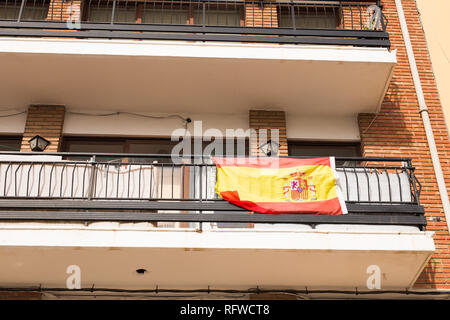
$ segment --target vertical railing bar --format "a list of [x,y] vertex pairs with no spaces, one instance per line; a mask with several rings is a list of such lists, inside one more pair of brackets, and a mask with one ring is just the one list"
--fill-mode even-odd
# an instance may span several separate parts
[[128,175],[127,179],[128,177],[127,188],[127,198],[131,197],[130,196],[130,183],[131,169],[131,165],[132,167],[131,163],[128,163]]
[[171,193],[171,198],[174,198],[174,165],[172,162],[172,177],[171,181],[172,179],[171,186],[172,184]]
[[203,0],[202,7],[202,25],[204,29],[206,26],[206,6],[204,1]]
[[391,186],[390,181],[389,174],[385,168],[384,170],[385,172],[388,180],[389,192],[389,197],[391,203],[392,201]]
[[25,4],[27,0],[22,0],[21,3],[20,9],[19,10],[19,14],[17,20],[17,22],[20,22],[21,20],[21,18]]
[[20,167],[21,167],[22,163],[21,161],[15,171],[14,183],[15,195],[17,198],[17,172]]
[[105,198],[107,198],[108,197],[107,192],[108,188],[109,168],[110,164],[108,163],[104,166],[106,166],[106,174],[105,181],[106,179],[105,184]]
[[66,165],[67,164],[63,164],[63,167],[61,171],[60,182],[60,197],[62,197],[63,180],[63,175]]
[[368,195],[368,199],[369,203],[371,201],[370,192],[370,185],[369,176],[366,169],[368,168],[364,167],[363,169],[365,173],[367,179]]
[[160,198],[163,198],[163,187],[164,171],[164,163],[161,163],[161,187]]
[[116,190],[116,198],[120,198],[118,197],[119,189],[120,175],[120,171],[121,163],[119,163],[117,167],[117,176],[116,185],[117,183]]
[[[410,160],[409,161],[408,159],[407,164],[409,168],[409,175],[412,181],[412,187],[413,187],[415,203],[418,205],[420,205],[420,195],[421,189],[422,189],[419,181],[417,179],[414,172],[414,169]],[[418,182],[419,184],[419,190],[417,190],[417,187],[416,182]]]
[[38,197],[40,197],[40,185],[41,177],[41,173],[45,164],[43,161],[41,164],[41,167],[39,171],[38,180],[37,196]]
[[184,174],[185,168],[184,170],[184,165],[181,165],[180,170],[181,190],[182,198],[184,198]]
[[353,167],[356,179],[357,191],[357,200],[359,203],[360,199],[360,197],[359,180],[358,175],[356,169],[356,162],[355,162]]
[[351,5],[347,6],[349,7],[351,16],[351,27],[353,31],[354,29],[353,13],[352,7]]
[[52,178],[52,174],[55,166],[55,162],[53,162],[52,167],[50,172],[49,185],[49,197],[51,197],[51,192]]
[[208,166],[205,166],[205,200],[208,200]]
[[141,176],[142,168],[142,164],[140,164],[139,169],[138,185],[138,199],[142,198],[141,197]]
[[173,24],[173,0],[171,0],[170,9],[170,23]]
[[292,26],[293,30],[296,30],[295,15],[295,5],[293,4],[293,0],[291,0],[291,4],[290,5],[291,9],[292,21]]
[[359,4],[357,4],[357,6],[359,10],[360,22],[360,26],[359,30],[362,30],[363,28],[362,13],[361,9],[361,5]]
[[196,196],[196,166],[191,167],[193,168],[194,177],[193,182],[194,182],[193,185],[193,197],[195,200]]
[[4,187],[4,197],[6,197],[7,179],[7,176],[10,166],[11,168],[12,162],[9,162],[7,168],[5,172]]
[[398,172],[398,169],[395,169],[395,172],[397,176],[399,185],[400,193],[400,202],[403,202],[402,193],[401,180],[400,176]]
[[346,172],[346,168],[344,164],[343,168],[346,184],[347,202],[348,201],[350,200],[349,191],[348,177]]
[[116,0],[113,0],[113,6],[111,16],[111,20],[110,24],[114,24],[114,20],[116,5]]
[[163,21],[163,17],[164,7],[165,2],[163,0],[161,4],[160,17],[160,23],[164,22]]
[[81,197],[84,197],[85,193],[85,181],[86,177],[87,165],[88,167],[87,162],[84,166],[83,175],[83,177],[82,181],[83,179],[82,186]]
[[29,166],[27,174],[26,192],[26,197],[30,196],[29,195],[29,182],[30,172],[32,168],[34,165],[34,163],[30,163]]
[[87,197],[88,200],[92,200],[91,199],[94,194],[94,199],[95,197],[96,188],[95,188],[97,180],[96,169],[96,155],[93,155],[91,158],[91,169],[90,180]]
[[[203,180],[202,173],[203,166],[199,166],[199,200],[201,204],[202,202],[202,197],[203,199],[202,190],[202,184]],[[200,222],[200,232],[203,228],[203,222]],[[203,214],[203,211],[200,210],[199,213],[202,214]]]
[[63,5],[61,0],[60,5],[60,13],[59,20],[62,21],[63,19]]
[[381,187],[379,179],[379,174],[378,169],[375,168],[376,175],[378,187],[379,200],[380,202],[382,201],[381,192]]
[[75,162],[74,167],[74,168],[72,172],[72,176],[71,189],[71,198],[73,198],[73,194],[74,180],[74,174],[77,167],[77,165]]
[[151,200],[152,196],[152,192],[153,182],[153,178],[154,168],[155,168],[153,164],[152,164],[150,168],[150,184],[149,197]]

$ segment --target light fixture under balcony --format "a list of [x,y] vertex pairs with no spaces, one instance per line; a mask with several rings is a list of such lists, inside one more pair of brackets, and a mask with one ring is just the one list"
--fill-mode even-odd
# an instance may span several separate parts
[[38,135],[35,136],[29,140],[30,147],[32,151],[37,151],[41,152],[45,150],[46,148],[50,143],[51,142],[42,137]]
[[266,156],[278,156],[278,155],[280,144],[274,141],[270,140],[258,147]]

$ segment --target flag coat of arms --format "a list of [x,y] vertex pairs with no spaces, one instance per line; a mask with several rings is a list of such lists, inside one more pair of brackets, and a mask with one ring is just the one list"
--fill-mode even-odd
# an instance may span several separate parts
[[334,157],[298,159],[290,158],[258,158],[223,158],[213,157],[217,170],[216,193],[225,200],[236,205],[254,212],[274,214],[292,213],[338,215],[347,213],[346,205],[337,183],[337,175],[335,169]]

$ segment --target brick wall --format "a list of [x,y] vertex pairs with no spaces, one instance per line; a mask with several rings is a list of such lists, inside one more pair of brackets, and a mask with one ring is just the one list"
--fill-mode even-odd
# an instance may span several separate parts
[[32,292],[16,291],[14,292],[0,291],[0,300],[41,300],[42,298],[42,293],[38,292]]
[[[286,131],[286,120],[284,111],[251,110],[249,112],[249,129],[255,129],[250,138],[250,155],[263,155],[261,151],[258,147],[262,143],[271,139],[271,133],[270,129],[279,129],[278,143],[280,144],[279,156],[288,156],[288,149]],[[267,137],[265,140],[263,136],[260,137],[261,133],[261,129],[267,129]]]
[[[427,230],[436,232],[434,237],[436,248],[435,253],[415,284],[415,288],[431,288],[450,289],[450,238],[439,194],[427,141],[421,117],[405,46],[394,0],[382,0],[383,11],[389,20],[388,30],[393,49],[398,49],[397,55],[398,63],[395,69],[393,77],[379,113],[376,117],[372,114],[359,114],[359,122],[364,156],[393,156],[412,157],[418,179],[422,182],[423,190],[420,199],[425,208],[427,217],[438,217],[442,220],[438,222],[428,221]],[[431,67],[431,63],[417,9],[414,0],[402,0],[410,35],[430,117],[442,166],[446,180],[447,187],[450,187],[450,144],[437,89]]]
[[78,21],[80,17],[81,11],[80,13],[81,7],[81,0],[63,1],[65,0],[51,0],[49,8],[47,15],[47,20],[56,21]]
[[278,27],[278,23],[277,6],[270,4],[265,4],[261,7],[260,3],[250,3],[245,5],[245,26],[264,27]]
[[36,135],[39,135],[51,142],[44,152],[55,152],[59,151],[65,114],[65,106],[42,106],[34,105],[29,107],[21,147],[21,152],[31,152],[29,140]]

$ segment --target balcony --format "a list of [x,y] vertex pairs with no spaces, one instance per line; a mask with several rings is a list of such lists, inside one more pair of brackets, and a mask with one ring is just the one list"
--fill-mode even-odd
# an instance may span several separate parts
[[[255,287],[284,289],[291,288],[366,288],[368,265],[378,265],[383,273],[382,289],[410,288],[435,249],[430,232],[423,231],[426,224],[423,207],[419,203],[421,187],[414,174],[414,167],[409,159],[383,158],[339,158],[337,172],[350,214],[339,216],[300,214],[278,215],[251,213],[217,198],[214,191],[215,167],[208,158],[200,157],[179,165],[170,162],[169,156],[128,154],[68,154],[2,153],[0,157],[0,230],[0,286],[22,286],[65,287],[65,267],[75,263],[81,267],[83,275],[82,286],[140,289],[153,287],[183,289],[204,288],[246,289]],[[151,270],[145,277],[136,276],[135,270],[140,268]],[[19,264],[22,272],[16,272]]]
[[[193,158],[191,163],[173,164],[169,155],[59,153],[48,155],[2,152],[0,160],[0,209],[20,209],[21,211],[0,211],[0,219],[25,219],[103,221],[127,221],[225,223],[248,223],[327,224],[351,224],[402,225],[413,226],[423,230],[426,224],[423,207],[419,203],[421,186],[414,174],[410,159],[382,158],[337,158],[339,164],[337,170],[343,194],[350,213],[343,216],[246,214],[245,210],[220,199],[214,189],[216,182],[216,167],[208,157]],[[78,210],[90,210],[88,214]]]
[[294,115],[329,116],[353,116],[359,113],[377,112],[384,97],[396,60],[396,53],[389,51],[390,44],[386,26],[388,22],[381,11],[370,11],[377,2],[336,1],[332,2],[314,1],[302,2],[220,1],[211,0],[193,1],[82,1],[31,1],[1,0],[0,5],[0,58],[4,61],[3,74],[9,75],[1,80],[2,106],[24,108],[31,104],[63,104],[76,109],[119,110],[163,112],[206,112],[213,105],[217,113],[242,113],[251,108],[279,108]]

